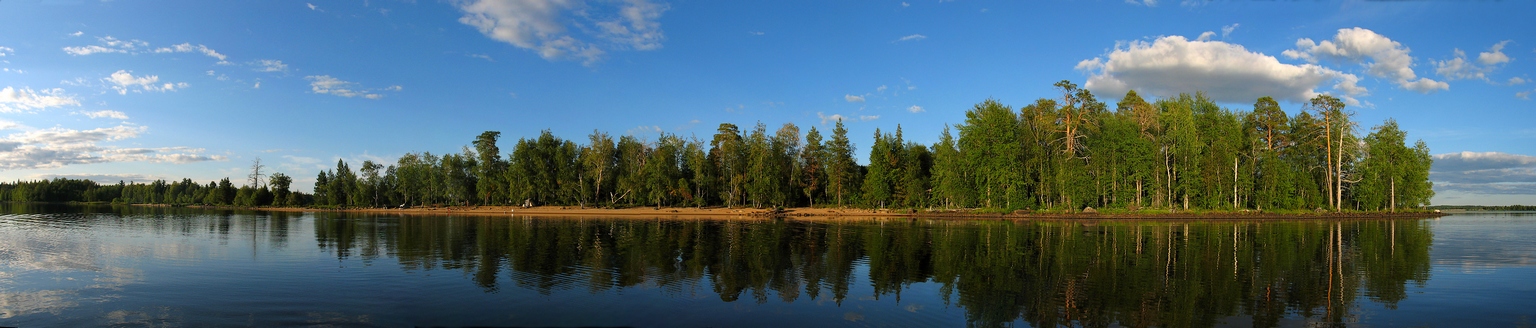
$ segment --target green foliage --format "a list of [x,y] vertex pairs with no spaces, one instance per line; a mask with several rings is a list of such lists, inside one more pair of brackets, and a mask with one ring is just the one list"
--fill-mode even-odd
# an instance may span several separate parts
[[[316,175],[312,195],[291,191],[293,178],[281,173],[271,174],[268,187],[254,184],[237,189],[227,178],[204,185],[190,181],[98,185],[91,181],[64,179],[0,183],[0,201],[62,201],[259,206],[377,207],[382,206],[527,204],[535,205],[788,207],[825,205],[879,208],[969,208],[981,212],[1009,212],[1019,209],[1074,213],[1087,207],[1145,211],[1258,210],[1282,212],[1329,208],[1335,211],[1396,210],[1427,206],[1434,193],[1427,176],[1433,161],[1423,141],[1408,147],[1405,133],[1390,119],[1361,139],[1342,100],[1322,94],[1292,117],[1271,97],[1259,98],[1250,112],[1225,110],[1199,92],[1149,101],[1130,90],[1111,113],[1092,93],[1068,81],[1055,83],[1060,99],[1039,99],[1017,110],[989,98],[966,111],[964,123],[945,128],[937,143],[926,146],[907,141],[899,125],[891,134],[875,129],[866,167],[853,159],[857,149],[840,119],[827,140],[815,126],[802,135],[799,127],[788,123],[771,132],[760,122],[747,132],[730,123],[721,123],[708,142],[664,133],[653,141],[592,131],[585,146],[557,137],[548,129],[535,138],[520,138],[507,156],[501,154],[499,131],[484,131],[457,154],[406,153],[392,165],[364,161],[356,171],[344,160]],[[253,183],[261,166],[253,165]]]

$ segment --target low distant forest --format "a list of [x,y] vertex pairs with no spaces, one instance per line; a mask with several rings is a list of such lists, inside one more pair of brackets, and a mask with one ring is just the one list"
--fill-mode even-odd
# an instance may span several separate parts
[[1112,109],[1087,90],[1066,81],[1056,83],[1060,98],[1043,98],[1017,109],[989,99],[966,111],[964,123],[946,127],[935,144],[925,145],[905,140],[899,125],[892,131],[875,130],[865,166],[853,157],[856,147],[839,120],[827,138],[813,126],[806,131],[790,123],[771,131],[762,123],[746,128],[723,122],[708,141],[663,133],[654,141],[593,131],[583,143],[562,139],[545,130],[537,137],[519,139],[508,156],[502,157],[499,132],[487,130],[456,154],[408,153],[391,166],[365,160],[355,171],[345,160],[317,175],[312,195],[291,190],[292,178],[277,172],[265,179],[258,161],[246,186],[236,187],[227,179],[202,185],[190,180],[166,183],[99,185],[91,181],[60,179],[0,184],[0,201],[86,201],[215,205],[365,207],[440,205],[551,205],[597,207],[657,206],[940,208],[1079,210],[1083,208],[1158,209],[1392,211],[1427,206],[1433,194],[1428,176],[1432,160],[1424,141],[1408,144],[1406,133],[1390,118],[1363,135],[1343,101],[1328,95],[1318,95],[1289,116],[1272,97],[1258,98],[1250,111],[1224,109],[1202,94],[1184,94],[1149,102],[1131,90]]

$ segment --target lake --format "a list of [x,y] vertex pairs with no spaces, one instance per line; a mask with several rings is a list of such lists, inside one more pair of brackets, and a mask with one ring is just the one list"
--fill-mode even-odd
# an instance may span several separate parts
[[974,221],[903,219],[640,219],[416,216],[230,211],[112,206],[82,207],[0,204],[0,326],[603,326],[1213,326],[1530,326],[1536,321],[1536,217],[1527,213],[1462,214],[1435,219],[1264,221]]

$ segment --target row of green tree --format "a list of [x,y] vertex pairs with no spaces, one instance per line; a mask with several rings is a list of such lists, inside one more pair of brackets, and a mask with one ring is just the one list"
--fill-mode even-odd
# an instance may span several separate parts
[[290,190],[293,179],[279,172],[268,178],[268,182],[235,187],[228,178],[206,184],[200,184],[189,179],[170,182],[159,180],[147,183],[136,183],[100,184],[90,180],[59,178],[48,180],[22,181],[11,183],[0,183],[0,202],[103,202],[135,204],[218,205],[241,206],[305,206],[313,203],[313,197],[308,194]]
[[319,175],[314,189],[317,204],[348,206],[376,206],[410,204],[491,204],[607,206],[854,206],[880,208],[1080,209],[1084,207],[1143,208],[1393,210],[1426,206],[1433,194],[1428,176],[1432,159],[1423,141],[1408,145],[1405,132],[1390,118],[1362,137],[1343,101],[1324,94],[1312,99],[1293,116],[1284,112],[1273,98],[1258,98],[1251,111],[1225,110],[1198,92],[1149,102],[1131,91],[1111,110],[1088,91],[1064,80],[1055,85],[1063,93],[1059,99],[1041,99],[1017,110],[989,99],[966,111],[964,123],[946,128],[936,144],[924,145],[906,140],[899,125],[891,132],[876,130],[866,166],[854,160],[855,147],[841,121],[836,123],[828,140],[814,126],[805,131],[790,123],[771,131],[762,122],[747,130],[731,123],[722,123],[708,141],[663,133],[654,141],[593,131],[582,145],[547,132],[517,141],[510,155],[503,158],[498,143],[500,132],[486,131],[460,152],[438,156],[430,153],[408,154],[389,167],[368,160],[356,174],[343,162]]
[[499,132],[486,131],[456,154],[408,153],[390,165],[365,160],[355,172],[345,160],[317,175],[312,196],[287,190],[293,179],[277,172],[263,185],[258,161],[246,187],[235,188],[226,180],[201,186],[190,181],[102,186],[86,181],[60,179],[0,185],[0,201],[111,201],[146,203],[368,207],[443,204],[470,205],[679,206],[775,207],[822,206],[888,208],[1080,209],[1086,207],[1138,209],[1391,210],[1425,207],[1433,195],[1428,175],[1432,159],[1422,140],[1409,146],[1405,132],[1390,118],[1362,137],[1343,100],[1320,94],[1289,116],[1272,97],[1258,98],[1251,111],[1224,109],[1199,93],[1147,101],[1131,90],[1111,109],[1087,90],[1063,80],[1055,85],[1062,97],[1038,100],[1017,110],[993,100],[982,101],[966,112],[964,123],[946,127],[936,143],[929,146],[906,140],[899,125],[891,132],[875,131],[866,166],[854,159],[856,149],[840,120],[826,139],[815,126],[805,131],[790,123],[771,131],[761,122],[749,129],[723,122],[708,141],[663,133],[655,141],[594,131],[582,145],[547,132],[517,141],[510,155],[502,157]]

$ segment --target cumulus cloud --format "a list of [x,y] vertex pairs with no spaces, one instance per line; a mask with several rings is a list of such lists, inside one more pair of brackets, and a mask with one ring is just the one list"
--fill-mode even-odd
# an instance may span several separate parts
[[341,80],[327,75],[322,75],[318,76],[307,76],[306,79],[311,81],[312,92],[318,94],[328,94],[337,96],[350,98],[355,97],[363,97],[369,99],[380,99],[385,96],[376,92],[382,91],[399,91],[404,90],[402,86],[396,85],[380,89],[372,89],[362,88],[358,83]]
[[1347,102],[1359,104],[1353,97],[1367,94],[1368,90],[1357,85],[1359,77],[1313,64],[1293,65],[1280,63],[1275,57],[1249,51],[1242,46],[1219,41],[1191,41],[1182,36],[1163,36],[1151,42],[1135,41],[1122,43],[1107,55],[1079,62],[1075,68],[1090,75],[1084,87],[1107,97],[1117,97],[1133,89],[1140,93],[1166,97],[1189,92],[1202,91],[1215,100],[1225,102],[1249,102],[1264,96],[1300,103],[1320,94],[1317,89],[1329,81],[1339,81],[1333,86]]
[[899,42],[912,41],[919,41],[927,38],[925,35],[919,34],[914,34],[910,35],[904,36],[893,41],[893,43]]
[[83,35],[83,31],[79,31],[72,33],[68,34],[69,36],[74,37],[78,37]]
[[1536,90],[1529,90],[1531,91],[1518,92],[1514,95],[1518,98],[1525,100],[1529,100],[1532,93],[1536,91]]
[[261,72],[286,72],[289,67],[280,60],[258,60],[253,63],[257,66],[256,71]]
[[200,154],[205,151],[199,148],[177,147],[143,148],[128,148],[100,145],[101,143],[134,138],[148,129],[141,126],[120,125],[115,127],[86,130],[55,128],[28,131],[11,134],[0,140],[0,169],[24,169],[55,168],[68,165],[132,161],[174,163],[185,163],[216,160],[225,160],[223,156]]
[[29,88],[18,89],[11,87],[0,88],[0,113],[15,113],[30,112],[54,107],[71,106],[80,106],[79,101],[72,96],[65,95],[63,89],[57,88],[35,91]]
[[97,111],[81,112],[81,114],[85,115],[90,118],[94,119],[99,118],[111,118],[121,120],[126,120],[130,118],[124,113],[120,111],[110,110],[101,110]]
[[14,54],[14,49],[12,48],[7,47],[3,46],[0,46],[0,57],[5,57],[9,55]]
[[907,109],[909,112],[914,113],[920,113],[925,111],[922,107],[915,105],[908,107]]
[[1506,40],[1490,46],[1488,51],[1479,53],[1475,63],[1467,58],[1467,54],[1460,49],[1453,49],[1453,58],[1434,62],[1437,74],[1451,80],[1466,79],[1474,79],[1492,82],[1488,76],[1503,65],[1512,59],[1501,51],[1510,41]]
[[1158,4],[1158,0],[1126,0],[1125,3],[1135,5],[1140,5],[1150,7],[1154,7]]
[[1507,84],[1512,85],[1518,85],[1523,84],[1529,82],[1529,81],[1523,78],[1519,77],[1513,77],[1508,80]]
[[1536,157],[1531,156],[1496,152],[1462,152],[1433,155],[1434,162],[1430,174],[1430,180],[1435,184],[1436,191],[1461,191],[1476,194],[1536,194]]
[[[508,43],[517,47],[534,51],[547,60],[568,59],[579,59],[588,65],[595,63],[609,50],[652,50],[661,48],[665,37],[659,22],[662,13],[669,9],[665,4],[656,4],[646,0],[623,0],[616,3],[578,0],[524,0],[520,1],[464,0],[457,5],[464,14],[458,21],[473,27],[492,39]],[[574,28],[580,35],[570,33]]]
[[1409,48],[1371,30],[1356,27],[1345,29],[1340,29],[1333,39],[1317,42],[1308,38],[1299,39],[1296,43],[1297,49],[1287,50],[1281,54],[1293,59],[1301,59],[1315,64],[1320,58],[1340,62],[1360,64],[1366,68],[1367,74],[1391,80],[1402,88],[1422,93],[1428,93],[1448,89],[1448,83],[1417,77],[1412,68],[1414,59]]
[[128,71],[124,70],[120,70],[101,80],[105,82],[110,83],[109,87],[115,90],[121,95],[126,95],[130,90],[137,93],[146,91],[157,92],[175,91],[179,88],[187,88],[189,84],[182,82],[172,83],[168,82],[164,83],[159,83],[159,77],[154,75],[146,75],[135,77]]
[[850,102],[855,102],[862,103],[866,100],[864,96],[845,94],[845,98],[844,96],[845,101]]
[[870,121],[879,119],[881,117],[878,115],[860,115],[859,117],[860,121]]

